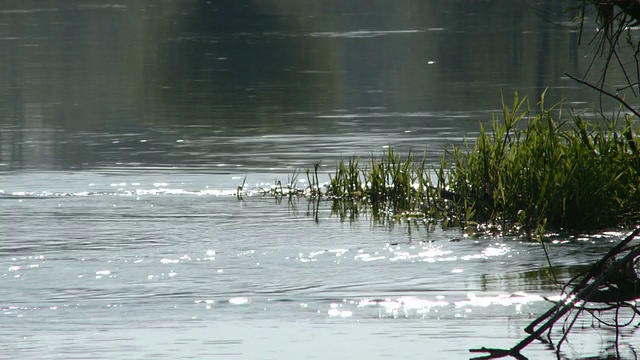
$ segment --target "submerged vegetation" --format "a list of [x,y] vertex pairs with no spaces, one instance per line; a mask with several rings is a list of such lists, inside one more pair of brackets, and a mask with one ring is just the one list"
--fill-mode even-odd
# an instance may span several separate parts
[[402,156],[391,149],[380,157],[373,156],[365,163],[357,156],[340,162],[326,184],[320,184],[318,177],[319,164],[306,171],[308,188],[295,189],[298,174],[294,174],[285,188],[280,184],[262,192],[276,196],[304,196],[317,200],[333,200],[333,209],[343,216],[353,217],[365,206],[377,220],[423,220],[434,223],[441,222],[446,226],[460,226],[473,233],[532,234],[547,231],[586,231],[635,224],[640,220],[640,154],[637,147],[639,128],[629,115],[620,113],[613,120],[601,115],[591,122],[576,113],[565,114],[559,106],[545,108],[543,98],[534,109],[516,94],[512,104],[503,103],[502,119],[494,115],[488,128],[480,124],[480,133],[475,141],[448,148],[437,167],[426,163],[426,153],[420,158],[411,153]]

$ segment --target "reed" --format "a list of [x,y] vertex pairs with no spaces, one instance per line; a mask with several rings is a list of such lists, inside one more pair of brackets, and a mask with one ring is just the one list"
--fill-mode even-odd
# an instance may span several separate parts
[[[434,220],[443,219],[448,223],[454,218],[447,216],[451,211],[451,205],[444,200],[438,187],[433,185],[431,173],[433,169],[428,166],[426,160],[426,150],[421,159],[416,157],[411,151],[404,157],[390,149],[379,158],[372,155],[370,161],[364,166],[360,166],[360,158],[356,157],[338,162],[335,173],[329,175],[329,181],[326,192],[322,196],[334,202],[333,206],[334,212],[342,218],[347,214],[349,219],[353,221],[353,215],[360,213],[363,206],[369,209],[376,220],[398,220],[407,219]],[[440,171],[438,184],[445,184],[446,171]]]
[[359,157],[339,161],[327,184],[320,184],[318,178],[319,164],[315,164],[313,171],[306,169],[308,189],[298,189],[293,186],[297,181],[297,174],[284,186],[276,186],[263,193],[276,196],[295,195],[331,201],[334,212],[353,221],[364,207],[373,214],[373,218],[392,221],[401,220],[440,221],[445,226],[460,226],[473,233],[532,234],[550,230],[580,232],[637,224],[640,220],[640,153],[637,147],[639,128],[629,115],[619,113],[611,119],[600,113],[595,121],[588,121],[578,114],[563,112],[561,106],[544,107],[544,94],[533,110],[527,100],[516,95],[509,105],[504,100],[501,117],[493,115],[489,126],[480,125],[480,133],[473,143],[467,141],[461,146],[453,146],[445,152],[439,164],[427,165],[426,152],[420,158],[409,152],[405,157],[390,148],[379,157],[372,155],[369,161],[363,163]]
[[[638,151],[635,145],[638,129],[629,116],[624,114],[624,124],[619,124],[617,120],[620,116],[608,119],[603,116],[598,123],[588,122],[576,114],[569,114],[567,122],[554,120],[554,114],[561,119],[563,115],[561,109],[545,108],[543,96],[534,115],[525,99],[519,100],[517,93],[511,107],[503,103],[503,120],[492,119],[490,132],[481,126],[480,133],[473,147],[468,147],[463,151],[455,148],[449,153],[453,159],[452,181],[450,185],[470,206],[478,223],[491,224],[503,229],[521,228],[527,232],[542,229],[584,231],[613,227],[637,222],[640,209],[640,198],[637,188],[640,184]],[[526,121],[524,128],[518,125]]]

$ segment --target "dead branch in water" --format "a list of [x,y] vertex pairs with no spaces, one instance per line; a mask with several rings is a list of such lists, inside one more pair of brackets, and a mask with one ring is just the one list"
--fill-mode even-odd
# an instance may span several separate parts
[[[632,240],[640,234],[640,228],[637,228],[613,248],[595,264],[591,268],[581,279],[577,284],[568,283],[565,289],[572,289],[563,294],[562,300],[557,302],[554,306],[527,326],[525,330],[529,335],[511,349],[482,348],[469,350],[473,353],[488,353],[482,356],[473,359],[495,359],[509,356],[521,360],[527,358],[520,353],[523,349],[535,340],[542,340],[542,335],[548,331],[550,336],[553,326],[564,317],[570,324],[556,345],[557,352],[570,332],[571,328],[580,314],[586,309],[586,305],[590,303],[604,303],[612,305],[603,310],[617,310],[621,307],[632,307],[636,313],[640,313],[630,301],[640,297],[640,281],[634,269],[635,262],[640,255],[640,245],[629,246]],[[619,327],[617,323],[603,325]],[[570,314],[575,310],[575,314]],[[604,323],[597,318],[600,323]]]

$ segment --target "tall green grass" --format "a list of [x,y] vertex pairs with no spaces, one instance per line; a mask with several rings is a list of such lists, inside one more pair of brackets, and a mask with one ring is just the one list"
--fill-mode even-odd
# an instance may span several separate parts
[[379,157],[372,155],[367,162],[355,157],[339,162],[324,187],[318,180],[318,165],[306,172],[309,186],[305,191],[276,191],[332,201],[334,212],[355,218],[363,205],[377,219],[418,219],[433,222],[441,221],[445,226],[460,226],[472,232],[496,232],[504,234],[528,234],[550,230],[580,232],[636,224],[640,221],[640,153],[637,146],[640,129],[630,116],[621,113],[611,119],[601,114],[592,122],[577,114],[564,112],[560,106],[545,107],[544,98],[532,109],[526,98],[522,99],[516,94],[510,105],[503,100],[502,116],[493,116],[488,126],[481,124],[479,136],[473,141],[446,150],[439,164],[427,165],[426,152],[419,158],[411,152],[403,156],[390,149]]
[[510,107],[503,102],[503,120],[493,117],[490,132],[481,126],[480,133],[473,146],[465,149],[454,148],[450,153],[453,162],[451,186],[473,211],[475,222],[493,224],[504,229],[520,227],[529,232],[539,228],[557,230],[586,231],[611,227],[638,222],[640,213],[639,172],[640,158],[635,144],[639,128],[624,114],[624,123],[602,117],[597,123],[587,121],[575,114],[569,114],[567,121],[555,120],[564,118],[561,109],[544,108],[544,97],[538,105],[537,111],[532,112],[525,99],[520,100],[517,95]]
[[426,151],[420,159],[410,152],[404,157],[390,149],[380,157],[372,155],[369,161],[362,165],[359,156],[339,162],[334,173],[330,174],[326,192],[323,196],[333,201],[333,208],[341,217],[348,213],[350,219],[359,213],[363,205],[372,212],[373,218],[377,220],[419,219],[432,221],[443,220],[448,224],[453,220],[457,223],[453,208],[454,203],[445,200],[453,200],[456,195],[446,189],[448,172],[444,163],[434,178],[434,168],[427,165]]

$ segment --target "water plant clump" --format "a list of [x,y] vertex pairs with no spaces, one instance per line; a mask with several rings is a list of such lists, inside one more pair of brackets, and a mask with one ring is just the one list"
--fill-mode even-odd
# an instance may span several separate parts
[[334,212],[344,218],[352,219],[365,207],[372,215],[374,220],[383,221],[413,220],[432,221],[444,220],[448,224],[452,221],[459,225],[458,217],[453,209],[454,203],[446,200],[454,198],[455,194],[447,190],[445,184],[446,171],[435,172],[426,162],[426,151],[420,159],[411,152],[404,156],[396,153],[391,147],[380,158],[373,155],[362,166],[360,157],[354,157],[339,162],[334,173],[329,175],[329,181],[323,194],[324,198],[332,200]]
[[338,163],[327,184],[318,183],[318,164],[307,172],[309,187],[303,191],[284,192],[333,201],[335,209],[354,208],[354,204],[366,205],[375,218],[441,221],[446,226],[460,226],[476,233],[528,234],[549,230],[588,231],[638,223],[640,215],[640,154],[637,147],[639,128],[629,115],[621,114],[610,120],[600,113],[598,121],[589,121],[575,113],[565,114],[559,106],[544,108],[544,95],[533,111],[527,101],[516,94],[511,105],[503,104],[502,118],[493,115],[489,128],[480,124],[480,135],[471,143],[452,147],[446,151],[438,165],[427,165],[426,155],[419,159],[411,152],[403,157],[391,148],[380,157],[373,156],[364,164],[358,156]]
[[568,121],[556,120],[556,116],[562,120],[562,109],[545,109],[543,96],[535,115],[530,109],[525,99],[519,100],[517,93],[511,107],[503,103],[503,122],[493,117],[490,132],[481,126],[480,133],[472,148],[462,149],[454,147],[451,152],[453,167],[449,184],[462,199],[459,205],[472,210],[474,220],[480,223],[498,223],[504,228],[517,226],[527,231],[542,229],[586,231],[618,226],[638,222],[640,213],[640,194],[637,189],[640,184],[640,157],[636,145],[638,129],[629,115],[623,115],[624,123],[602,116],[599,122],[590,122],[575,114],[570,114]]

